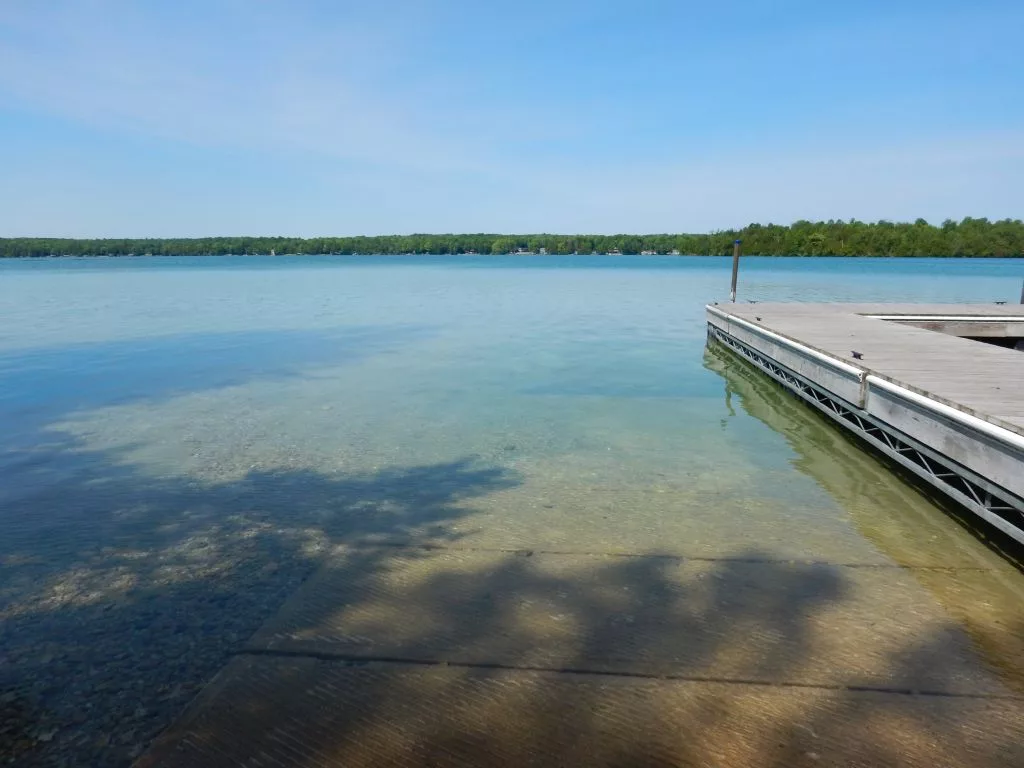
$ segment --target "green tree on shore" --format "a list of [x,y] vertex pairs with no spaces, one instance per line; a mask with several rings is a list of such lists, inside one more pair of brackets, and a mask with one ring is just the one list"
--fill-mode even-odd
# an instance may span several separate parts
[[123,239],[0,238],[0,258],[28,257],[160,255],[170,256],[288,254],[505,254],[521,248],[536,252],[543,248],[550,254],[618,252],[631,255],[645,251],[663,254],[677,252],[683,255],[730,255],[734,239],[743,239],[745,254],[781,256],[881,256],[1024,257],[1024,222],[1016,218],[997,221],[967,217],[959,222],[947,220],[937,227],[920,218],[912,223],[841,221],[797,221],[790,225],[752,224],[741,229],[700,234],[600,235],[574,234],[420,234],[393,236],[323,237],[309,238],[269,237],[155,238]]

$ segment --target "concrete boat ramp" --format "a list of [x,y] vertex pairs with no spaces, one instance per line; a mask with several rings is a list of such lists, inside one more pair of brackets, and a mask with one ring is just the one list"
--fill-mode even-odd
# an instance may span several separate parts
[[[936,319],[999,316],[967,330],[1004,340],[1024,316],[1019,308],[940,308],[735,305],[707,309],[712,344],[706,366],[723,379],[728,400],[781,434],[801,433],[796,466],[825,488],[857,499],[846,512],[784,510],[778,539],[759,508],[734,509],[698,489],[582,489],[578,501],[548,509],[543,488],[509,489],[482,501],[464,535],[427,546],[410,541],[346,540],[252,639],[139,761],[140,768],[430,766],[772,766],[1024,766],[1024,594],[1019,571],[904,484],[883,493],[885,467],[770,381],[771,376],[909,468],[1012,537],[1020,525],[1020,438],[1024,433],[1024,354],[919,327]],[[575,533],[553,547],[552,516]],[[631,509],[632,524],[615,520],[617,510]]]

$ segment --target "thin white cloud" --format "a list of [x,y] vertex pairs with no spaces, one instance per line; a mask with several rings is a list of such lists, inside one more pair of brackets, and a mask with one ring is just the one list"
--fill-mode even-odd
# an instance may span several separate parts
[[0,52],[0,89],[36,108],[107,128],[205,145],[310,152],[355,162],[426,169],[481,167],[486,149],[471,136],[432,131],[429,124],[435,110],[445,111],[445,103],[433,104],[438,88],[426,78],[401,79],[388,70],[398,67],[406,77],[408,64],[400,57],[408,27],[396,21],[382,34],[383,25],[368,26],[365,21],[344,19],[321,28],[274,4],[219,4],[218,14],[167,19],[144,15],[128,4],[95,2],[63,4],[49,13],[8,14],[3,21],[6,33]]
[[575,180],[582,208],[590,213],[585,223],[602,231],[622,229],[629,231],[701,231],[711,228],[729,228],[752,222],[788,223],[800,218],[815,219],[844,218],[911,220],[921,216],[934,221],[971,215],[994,218],[1019,217],[1024,207],[1024,131],[961,136],[877,147],[836,143],[805,149],[799,146],[762,146],[756,151],[715,156],[701,161],[597,172]]
[[921,216],[933,222],[970,215],[993,218],[1020,217],[1024,199],[1019,180],[1024,177],[1024,134],[1003,133],[880,148],[828,147],[809,152],[797,147],[771,147],[762,152],[661,166],[562,170],[523,168],[518,173],[451,175],[373,167],[338,175],[328,164],[291,179],[287,204],[258,184],[200,185],[187,178],[142,185],[134,178],[111,176],[100,181],[68,174],[25,172],[0,191],[0,207],[11,224],[3,226],[7,235],[120,236],[160,236],[246,234],[324,235],[462,231],[590,233],[708,231],[758,222],[789,223],[797,219],[912,220]]
[[715,137],[651,149],[620,141],[607,153],[597,144],[558,154],[577,135],[601,133],[587,121],[574,118],[570,101],[561,115],[545,117],[533,103],[474,100],[481,83],[449,67],[438,73],[424,63],[420,36],[438,33],[427,5],[418,3],[330,4],[330,17],[317,15],[315,5],[233,1],[143,5],[99,0],[41,4],[26,2],[0,5],[0,96],[118,135],[132,134],[173,143],[182,157],[194,146],[196,159],[223,148],[250,154],[255,163],[280,168],[278,179],[288,190],[274,196],[241,189],[226,195],[165,174],[146,186],[145,202],[123,188],[139,182],[130,169],[110,170],[103,179],[72,165],[25,171],[0,190],[4,234],[165,235],[241,232],[319,235],[423,231],[701,231],[759,221],[787,222],[799,218],[940,218],[970,215],[1019,216],[1024,206],[1024,131],[942,135],[942,125],[930,125],[915,142],[834,135],[783,143],[775,134],[706,154]]

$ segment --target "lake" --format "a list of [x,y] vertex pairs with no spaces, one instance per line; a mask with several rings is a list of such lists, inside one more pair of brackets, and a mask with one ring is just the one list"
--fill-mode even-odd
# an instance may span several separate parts
[[[403,550],[689,558],[711,563],[811,563],[857,571],[888,568],[913,575],[914,600],[957,628],[987,668],[1013,690],[1020,690],[1024,618],[1020,574],[953,516],[769,381],[721,351],[705,350],[704,304],[727,297],[730,259],[695,257],[294,257],[59,259],[0,262],[0,643],[7,655],[0,682],[24,693],[26,719],[53,725],[45,745],[90,765],[127,763],[324,559],[370,545]],[[745,258],[740,275],[740,301],[1017,302],[1024,260]],[[883,585],[864,592],[881,617],[900,614]]]

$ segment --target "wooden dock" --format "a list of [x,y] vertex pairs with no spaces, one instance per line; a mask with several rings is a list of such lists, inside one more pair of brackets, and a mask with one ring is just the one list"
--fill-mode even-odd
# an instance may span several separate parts
[[707,306],[709,340],[724,344],[880,451],[1018,541],[1024,542],[1024,356],[1019,339],[1024,338],[1024,305],[784,304],[749,303]]

